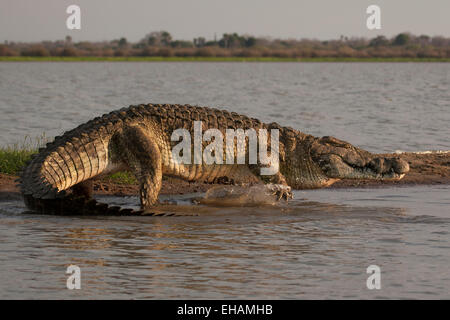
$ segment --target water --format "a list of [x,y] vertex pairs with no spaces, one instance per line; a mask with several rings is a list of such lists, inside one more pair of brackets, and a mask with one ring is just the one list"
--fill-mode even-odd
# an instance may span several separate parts
[[214,106],[249,115],[270,122],[275,121],[317,136],[332,135],[374,152],[391,152],[399,149],[407,151],[449,149],[450,97],[450,63],[411,64],[377,63],[318,63],[310,64],[288,63],[93,63],[0,63],[0,145],[22,141],[25,135],[33,137],[39,136],[44,132],[50,137],[59,134],[99,115],[131,104],[146,103],[183,103]]
[[[20,200],[0,201],[0,298],[170,298],[446,298],[450,298],[450,237],[449,186],[420,186],[416,187],[295,191],[295,199],[287,205],[256,207],[189,207],[200,216],[170,217],[57,217],[26,214]],[[0,145],[18,142],[26,135],[36,136],[45,131],[48,136],[56,135],[98,115],[126,105],[143,102],[186,103],[218,106],[297,128],[315,135],[332,135],[372,151],[449,149],[449,64],[343,64],[173,63],[0,63]],[[65,270],[70,263],[81,267],[81,290],[67,290]],[[381,290],[368,290],[366,268],[373,263],[381,268]],[[138,203],[137,197],[108,197],[100,200],[132,207]],[[169,198],[178,202],[182,211],[186,195]]]
[[[66,217],[41,216],[22,214],[23,205],[15,201],[3,203],[0,212],[0,239],[1,247],[0,298],[198,298],[393,298],[449,298],[450,272],[449,238],[450,222],[448,209],[450,202],[450,187],[426,187],[411,188],[302,191],[295,192],[295,200],[283,207],[209,208],[196,217]],[[66,290],[66,267],[71,264],[78,265],[82,271],[82,290]],[[382,275],[381,290],[368,290],[366,268],[371,264],[379,265]],[[135,205],[137,198],[109,198],[104,201]]]

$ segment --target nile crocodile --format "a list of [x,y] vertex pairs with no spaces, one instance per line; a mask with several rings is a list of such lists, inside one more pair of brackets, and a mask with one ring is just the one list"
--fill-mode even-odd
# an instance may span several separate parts
[[[327,186],[340,179],[401,179],[409,169],[408,163],[399,158],[387,158],[379,157],[333,137],[315,137],[276,123],[264,123],[256,119],[228,111],[198,106],[147,104],[124,108],[96,118],[55,138],[37,153],[20,173],[19,185],[27,207],[36,212],[55,214],[142,214],[157,203],[163,175],[177,177],[190,181],[246,183],[263,182],[273,187],[280,197],[290,198],[290,188],[307,189]],[[173,160],[171,150],[175,143],[170,138],[175,129],[184,128],[192,132],[195,121],[203,121],[202,131],[213,127],[224,133],[227,129],[279,129],[279,171],[271,176],[263,176],[259,174],[260,165],[236,164],[181,164]],[[92,178],[112,173],[120,170],[132,170],[140,185],[140,200],[141,210],[122,209],[97,202],[92,197]]]

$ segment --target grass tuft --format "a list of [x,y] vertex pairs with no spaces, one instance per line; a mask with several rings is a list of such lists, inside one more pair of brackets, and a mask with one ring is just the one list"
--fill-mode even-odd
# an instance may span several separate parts
[[[14,144],[4,147],[0,147],[0,173],[11,175],[18,175],[20,171],[28,162],[33,154],[37,153],[39,148],[44,146],[48,141],[44,133],[41,136],[33,139],[27,136],[24,139],[21,143]],[[103,181],[119,184],[137,184],[137,181],[134,175],[130,172],[126,171],[122,171],[110,175],[104,178]]]
[[0,173],[8,174],[11,175],[15,175],[24,167],[28,160],[30,160],[31,155],[35,153],[35,151],[29,150],[20,150],[10,147],[6,148],[0,148]]
[[44,145],[47,141],[45,133],[40,136],[35,138],[34,139],[28,136],[25,136],[24,140],[20,143],[13,144],[5,147],[0,147],[0,173],[12,175],[16,175],[26,164],[30,160],[32,155],[38,152],[38,149]]
[[117,184],[136,184],[138,183],[135,177],[131,172],[125,171],[120,171],[122,172],[113,173],[104,179],[108,181]]

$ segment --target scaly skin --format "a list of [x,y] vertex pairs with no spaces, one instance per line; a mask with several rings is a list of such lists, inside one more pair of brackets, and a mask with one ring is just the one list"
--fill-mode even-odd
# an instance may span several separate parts
[[[33,211],[56,214],[141,214],[157,203],[163,175],[179,177],[189,181],[248,183],[265,182],[281,197],[290,197],[290,187],[297,189],[317,188],[329,185],[342,178],[359,179],[401,179],[409,169],[407,162],[397,158],[378,158],[368,152],[331,137],[316,138],[288,127],[282,127],[275,123],[265,124],[256,119],[223,110],[185,105],[154,105],[150,104],[129,107],[103,115],[57,137],[37,154],[24,169],[20,178],[20,187],[27,206]],[[279,129],[279,142],[280,168],[277,174],[270,176],[259,176],[260,165],[233,164],[186,165],[175,162],[172,158],[171,149],[179,142],[171,142],[170,138],[173,131],[180,128],[188,129],[193,137],[194,121],[202,121],[203,125],[202,131],[213,128],[219,129],[225,137],[226,128],[239,129],[272,129]],[[122,209],[101,204],[92,199],[92,178],[129,168],[136,176],[140,184],[141,211]],[[202,150],[209,143],[203,142]]]

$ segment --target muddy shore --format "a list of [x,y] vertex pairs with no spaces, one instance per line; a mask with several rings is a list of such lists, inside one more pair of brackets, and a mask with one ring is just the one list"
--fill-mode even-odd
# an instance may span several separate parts
[[[339,188],[368,187],[399,186],[424,185],[437,184],[450,184],[450,152],[444,153],[404,153],[400,155],[394,154],[383,154],[383,156],[400,156],[410,164],[410,170],[402,180],[398,181],[355,180],[341,180],[327,188]],[[198,192],[205,192],[215,184],[197,183],[191,183],[177,179],[170,178],[163,181],[161,194],[182,194]],[[119,184],[113,183],[103,180],[96,180],[94,183],[94,191],[96,194],[122,196],[138,194],[138,185]],[[0,201],[4,201],[13,199],[17,199],[21,197],[18,189],[14,181],[17,177],[9,175],[0,174]]]

